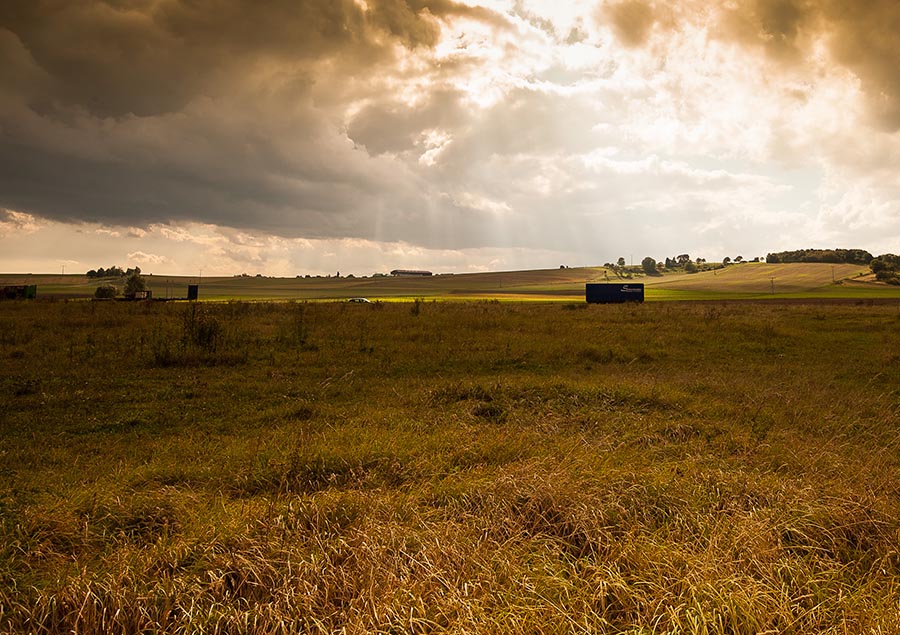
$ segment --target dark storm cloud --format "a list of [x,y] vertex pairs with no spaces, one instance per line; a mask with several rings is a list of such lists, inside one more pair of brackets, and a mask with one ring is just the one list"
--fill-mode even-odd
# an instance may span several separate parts
[[608,5],[606,12],[616,35],[622,43],[629,47],[640,46],[647,40],[655,19],[653,8],[647,3],[637,0],[626,0]]
[[392,100],[387,103],[373,103],[362,110],[354,117],[347,132],[350,138],[367,148],[370,153],[377,154],[392,152],[403,152],[412,149],[422,131],[431,128],[453,129],[462,124],[468,116],[462,102],[462,96],[458,91],[446,89],[438,89],[431,94],[426,103],[413,106]]
[[402,214],[420,207],[416,177],[355,147],[342,130],[340,105],[353,81],[364,85],[392,66],[398,46],[411,50],[426,49],[436,43],[443,21],[461,17],[496,22],[494,14],[447,0],[273,0],[262,5],[248,0],[6,0],[0,4],[0,172],[0,206],[54,219],[129,225],[188,220],[260,229],[284,235],[372,237],[375,214]]
[[900,36],[900,2],[892,0],[741,0],[714,4],[698,0],[685,0],[680,3],[656,3],[643,0],[622,0],[602,4],[598,15],[601,21],[607,23],[623,46],[634,47],[646,44],[655,24],[667,25],[674,15],[677,21],[704,20],[707,14],[714,14],[717,35],[752,50],[761,50],[776,63],[788,65],[801,64],[812,52],[812,47],[820,40],[825,42],[833,62],[850,70],[860,79],[874,125],[888,131],[900,130]]
[[863,3],[846,1],[829,1],[825,6],[825,15],[835,30],[831,40],[831,49],[835,59],[855,72],[863,82],[863,88],[868,97],[872,113],[883,128],[893,131],[900,129],[900,36],[900,3],[895,0],[872,0]]
[[445,0],[426,1],[372,0],[366,10],[352,0],[271,0],[262,5],[245,0],[193,0],[69,2],[65,0],[6,0],[0,4],[0,27],[13,34],[51,81],[52,93],[45,95],[47,103],[58,101],[75,104],[101,116],[147,115],[178,110],[196,94],[219,94],[227,90],[235,75],[262,60],[293,64],[302,73],[303,62],[338,56],[350,70],[377,62],[387,56],[394,41],[410,47],[433,46],[440,31],[437,19],[470,14],[486,18],[488,14]]
[[809,27],[814,17],[813,7],[795,0],[751,0],[730,10],[726,10],[723,22],[727,34],[745,45],[758,46],[765,50],[772,57],[782,61],[795,61],[801,54],[799,41],[805,28]]
[[761,47],[775,60],[790,64],[796,63],[811,52],[810,47],[818,38],[824,38],[834,62],[848,68],[859,77],[874,123],[883,130],[894,131],[900,129],[900,37],[900,3],[895,0],[871,0],[864,2],[853,0],[746,0],[725,15],[726,32],[743,44]]

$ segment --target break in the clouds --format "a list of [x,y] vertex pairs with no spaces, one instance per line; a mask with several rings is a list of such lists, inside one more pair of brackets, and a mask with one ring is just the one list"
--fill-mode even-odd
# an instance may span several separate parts
[[246,0],[7,0],[0,5],[0,242],[2,268],[39,268],[63,261],[94,266],[135,261],[176,272],[206,265],[222,273],[251,270],[282,274],[420,266],[457,270],[598,263],[633,252],[658,257],[687,251],[710,258],[808,246],[842,246],[895,251],[900,224],[900,70],[900,7],[895,0],[752,0],[709,2],[494,0],[280,0],[262,5]]

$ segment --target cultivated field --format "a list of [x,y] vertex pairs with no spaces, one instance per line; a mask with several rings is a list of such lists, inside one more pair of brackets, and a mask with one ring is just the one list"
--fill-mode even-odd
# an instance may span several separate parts
[[[856,265],[743,263],[722,269],[691,274],[672,273],[656,276],[637,275],[627,279],[601,267],[447,275],[424,277],[318,278],[210,277],[200,279],[200,298],[204,300],[331,300],[358,297],[386,300],[410,300],[417,298],[454,300],[487,299],[572,302],[584,298],[584,285],[588,282],[640,282],[645,284],[647,301],[686,300],[819,298],[900,298],[900,288],[865,280],[869,268]],[[91,297],[99,284],[113,283],[122,288],[123,280],[92,280],[80,275],[8,275],[0,275],[0,284],[37,284],[39,297]],[[187,285],[197,283],[197,277],[145,276],[155,298],[182,298],[187,296]]]
[[110,303],[0,302],[0,631],[12,633],[729,633],[900,633],[900,312],[896,305],[817,305],[651,303],[631,306],[588,306],[582,303],[413,302],[358,305],[343,303]]

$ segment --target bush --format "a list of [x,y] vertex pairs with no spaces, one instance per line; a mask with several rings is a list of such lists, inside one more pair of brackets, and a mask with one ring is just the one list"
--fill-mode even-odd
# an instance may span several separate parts
[[197,303],[191,303],[183,316],[183,323],[182,344],[183,348],[193,347],[209,354],[215,353],[221,337],[221,328],[219,322],[213,314]]
[[94,294],[94,298],[99,299],[112,299],[116,297],[118,293],[118,289],[112,285],[104,285],[97,287]]
[[897,271],[891,270],[879,270],[875,275],[877,280],[889,284],[896,285],[900,285],[900,275]]

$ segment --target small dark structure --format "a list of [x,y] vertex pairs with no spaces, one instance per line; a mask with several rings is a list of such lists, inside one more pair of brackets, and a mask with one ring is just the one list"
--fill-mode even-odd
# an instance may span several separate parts
[[409,270],[397,269],[390,272],[391,276],[431,276],[434,274],[430,271],[422,270]]
[[188,284],[187,300],[198,300],[199,294],[199,284]]
[[617,284],[615,283],[588,283],[585,290],[587,303],[609,303],[644,302],[644,284],[640,283]]
[[12,286],[8,286],[0,287],[0,299],[14,300],[23,299],[35,299],[37,294],[37,285],[14,285]]

